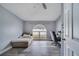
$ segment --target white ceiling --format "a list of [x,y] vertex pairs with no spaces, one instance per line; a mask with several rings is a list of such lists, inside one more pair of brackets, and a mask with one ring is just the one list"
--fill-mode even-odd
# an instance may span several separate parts
[[61,14],[61,4],[57,3],[46,3],[47,9],[44,9],[41,3],[9,3],[11,4],[8,3],[6,4],[1,4],[1,5],[12,13],[19,17],[20,18],[25,21],[55,21]]

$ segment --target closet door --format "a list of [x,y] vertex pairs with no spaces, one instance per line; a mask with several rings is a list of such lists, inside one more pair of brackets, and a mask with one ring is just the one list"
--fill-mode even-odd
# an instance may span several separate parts
[[72,30],[73,28],[72,33],[72,39],[74,42],[73,53],[72,51],[73,55],[78,55],[79,57],[79,3],[74,3],[73,6],[73,17],[72,22],[73,20],[72,25]]
[[72,56],[79,55],[79,4],[75,3],[76,4],[64,4],[64,36],[65,40],[64,47],[64,55],[67,56]]

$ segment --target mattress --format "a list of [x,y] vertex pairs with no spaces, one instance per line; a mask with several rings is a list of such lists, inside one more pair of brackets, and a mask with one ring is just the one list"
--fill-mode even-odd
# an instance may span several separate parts
[[15,40],[13,40],[12,39],[11,44],[13,48],[19,48],[17,47],[21,48],[25,48],[28,47],[31,43],[32,42],[32,38],[30,37],[31,38],[27,37],[29,38],[19,38]]

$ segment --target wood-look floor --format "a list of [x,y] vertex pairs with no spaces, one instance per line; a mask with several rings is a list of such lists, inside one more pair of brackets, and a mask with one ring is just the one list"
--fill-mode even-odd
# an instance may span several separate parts
[[59,48],[53,45],[55,44],[52,44],[52,41],[33,41],[31,45],[32,46],[30,46],[27,48],[13,48],[1,55],[4,56],[59,56],[60,54],[60,48]]

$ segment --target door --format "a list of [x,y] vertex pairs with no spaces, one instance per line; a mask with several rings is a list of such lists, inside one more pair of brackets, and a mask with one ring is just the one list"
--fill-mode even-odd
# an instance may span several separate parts
[[79,36],[79,23],[78,25],[79,21],[79,4],[72,4],[68,3],[70,4],[64,4],[64,19],[63,17],[64,23],[64,40],[65,38],[64,45],[64,56],[72,56],[79,55],[79,41],[78,43],[79,39],[78,40]]
[[45,39],[43,40],[47,39],[47,31],[44,25],[40,24],[36,24],[38,25],[34,26],[32,33],[33,31],[33,39],[36,40],[41,40]]
[[33,39],[39,40],[38,39],[40,40],[47,39],[47,31],[33,31]]

